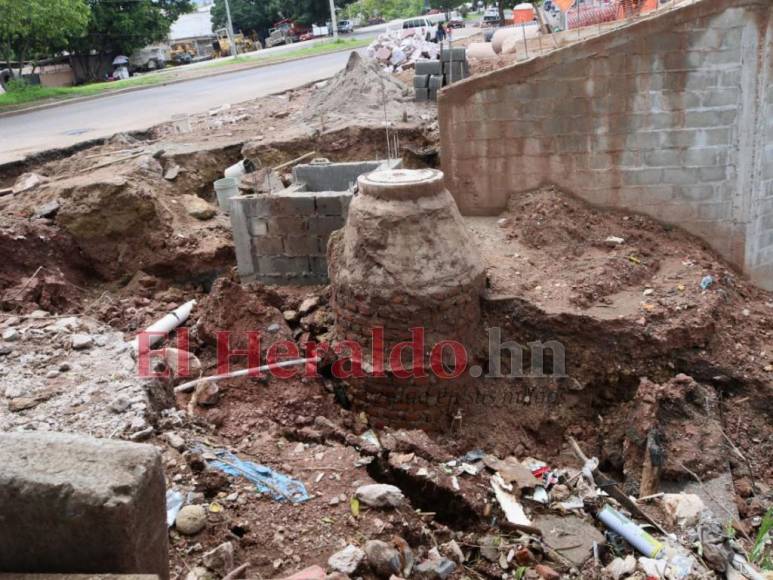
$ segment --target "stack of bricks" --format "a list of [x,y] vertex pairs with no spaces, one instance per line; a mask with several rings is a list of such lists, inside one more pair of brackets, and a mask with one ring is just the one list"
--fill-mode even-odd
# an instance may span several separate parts
[[416,62],[414,82],[415,96],[415,101],[437,101],[437,91],[442,87],[464,79],[469,75],[469,68],[466,58],[466,48],[461,47],[457,48],[442,48],[439,61],[428,60]]
[[350,192],[309,192],[287,190],[275,194],[242,196],[231,198],[231,219],[239,274],[242,280],[279,284],[308,284],[323,283],[327,281],[327,261],[325,257],[328,239],[331,233],[344,225],[352,195]]

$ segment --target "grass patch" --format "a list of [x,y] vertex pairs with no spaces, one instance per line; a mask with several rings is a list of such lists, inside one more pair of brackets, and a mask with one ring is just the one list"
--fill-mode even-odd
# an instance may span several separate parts
[[[151,86],[174,80],[187,69],[172,67],[156,73],[133,77],[129,79],[110,82],[95,83],[72,87],[50,87],[36,86],[15,82],[9,83],[8,91],[0,96],[0,109],[22,105],[45,100],[60,100],[77,97],[95,95],[132,87]],[[276,54],[261,55],[262,50],[253,54],[221,59],[207,64],[203,69],[237,67],[248,64],[268,65],[299,58],[311,57],[338,51],[363,47],[371,42],[367,39],[339,39],[308,46],[300,46],[296,49]]]

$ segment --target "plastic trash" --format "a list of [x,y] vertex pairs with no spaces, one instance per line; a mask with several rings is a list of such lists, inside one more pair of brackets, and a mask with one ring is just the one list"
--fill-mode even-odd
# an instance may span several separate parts
[[653,537],[632,521],[617,511],[607,504],[603,509],[598,512],[597,517],[609,528],[620,535],[636,549],[648,558],[654,559],[660,557],[664,549],[664,545]]
[[277,501],[289,501],[293,503],[299,503],[307,501],[310,497],[303,483],[288,476],[275,471],[269,467],[242,460],[226,450],[212,450],[204,448],[200,448],[203,452],[213,454],[216,458],[208,461],[208,465],[229,475],[244,477],[254,484],[260,493],[267,494]]
[[700,283],[701,290],[705,290],[712,286],[715,281],[714,277],[710,275],[708,275],[703,277]]
[[181,492],[170,488],[166,493],[166,516],[167,526],[170,527],[174,524],[176,516],[184,505],[184,498]]

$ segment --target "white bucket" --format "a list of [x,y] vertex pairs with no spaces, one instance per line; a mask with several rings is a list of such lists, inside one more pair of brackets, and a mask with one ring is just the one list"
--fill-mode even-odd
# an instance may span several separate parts
[[230,198],[239,195],[238,184],[237,178],[225,177],[214,182],[214,186],[219,206],[226,215],[230,214]]

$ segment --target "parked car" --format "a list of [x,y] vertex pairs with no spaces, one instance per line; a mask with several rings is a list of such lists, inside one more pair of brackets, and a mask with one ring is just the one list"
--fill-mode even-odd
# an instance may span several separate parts
[[337,28],[339,33],[349,33],[353,32],[353,27],[354,29],[353,23],[349,20],[342,20],[337,23]]
[[402,20],[391,21],[387,26],[387,32],[401,29],[404,37],[412,35],[418,31],[424,36],[426,40],[431,40],[434,36],[436,26],[430,22],[429,18],[423,17],[419,17]]
[[449,20],[447,24],[448,28],[464,28],[466,24],[465,19],[460,16],[452,16]]
[[383,24],[386,23],[384,19],[380,17],[375,17],[368,20],[367,23],[368,26]]

